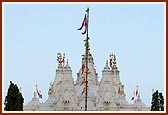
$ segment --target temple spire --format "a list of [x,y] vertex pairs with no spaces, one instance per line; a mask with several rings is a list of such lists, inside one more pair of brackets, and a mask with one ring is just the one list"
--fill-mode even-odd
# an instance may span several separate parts
[[108,66],[108,60],[106,60],[106,66]]

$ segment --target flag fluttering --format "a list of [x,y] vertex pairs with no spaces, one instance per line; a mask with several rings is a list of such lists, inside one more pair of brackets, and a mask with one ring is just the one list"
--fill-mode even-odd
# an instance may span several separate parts
[[136,96],[138,96],[138,90],[136,90]]
[[112,67],[112,62],[113,64],[112,60],[113,62],[112,58],[113,54],[110,54],[110,64],[109,62],[111,69]]
[[82,93],[82,96],[85,92],[86,94],[86,88],[84,86]]
[[61,63],[63,64],[63,68],[65,64],[65,53],[63,53],[63,57]]
[[65,58],[64,56],[62,60],[61,63],[65,63],[65,59],[64,58]]
[[82,33],[83,35],[86,34],[88,26],[88,24],[86,15],[86,13],[81,26],[78,30],[82,30],[83,27],[85,27],[84,33],[83,31]]
[[131,100],[132,102],[134,99],[134,97],[132,97]]
[[112,58],[110,58],[110,66],[112,69]]
[[80,86],[84,84],[85,82],[86,84],[86,78],[84,76],[84,78],[81,85]]
[[82,75],[84,73],[85,65],[83,62],[82,67]]
[[50,86],[48,91],[48,95],[50,95],[54,92],[53,85],[54,85],[51,81]]
[[38,95],[38,97],[42,99],[42,95],[41,91],[38,90],[37,85],[36,83],[36,91]]
[[135,100],[135,89],[133,92],[133,98],[132,96],[131,101]]
[[136,96],[138,96],[138,85],[136,91]]
[[42,95],[40,90],[39,92],[37,88],[37,93],[40,99],[41,98],[42,100]]
[[42,98],[42,95],[40,90],[38,93],[37,91],[39,98],[43,99]]
[[138,94],[139,94],[138,87],[139,86],[136,86],[136,90],[134,90],[133,94],[133,98],[132,96],[131,101],[136,100],[137,100]]

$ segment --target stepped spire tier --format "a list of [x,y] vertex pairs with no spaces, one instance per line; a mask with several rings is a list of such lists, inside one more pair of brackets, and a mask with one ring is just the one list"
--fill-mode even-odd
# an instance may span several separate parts
[[[98,79],[98,75],[95,68],[94,63],[94,59],[91,53],[89,51],[88,58],[88,74],[87,79],[88,83],[87,92],[87,111],[149,111],[151,107],[146,107],[146,106],[142,101],[140,98],[140,94],[139,93],[138,88],[134,92],[135,95],[138,94],[136,99],[133,104],[129,104],[127,100],[126,99],[126,95],[124,90],[124,86],[120,79],[120,76],[119,71],[116,64],[114,66],[114,63],[112,68],[113,69],[111,69],[107,60],[106,61],[105,65],[102,71],[102,76],[100,82]],[[72,76],[72,71],[68,61],[66,62],[65,66],[64,66],[58,62],[58,66],[57,67],[54,81],[50,83],[48,93],[48,99],[43,103],[39,102],[39,99],[37,95],[37,92],[34,93],[34,97],[32,99],[28,104],[24,106],[24,110],[27,111],[85,111],[85,92],[83,92],[85,88],[85,83],[86,82],[82,83],[85,77],[85,73],[82,74],[82,64],[86,64],[86,60],[85,55],[83,55],[81,63],[81,68],[80,68],[78,73],[77,74],[77,79],[75,83]]]
[[[99,87],[98,74],[97,75],[96,70],[94,64],[94,60],[91,53],[89,53],[88,58],[89,62],[88,60],[88,76],[87,74],[88,87],[87,92],[88,90],[87,99],[87,108],[88,112],[90,110],[96,110],[96,106],[95,108],[96,102],[97,92]],[[82,66],[83,62],[85,65],[86,60],[84,59],[87,59],[83,56],[80,70],[79,71],[77,74],[77,78],[75,86],[77,93],[78,100],[79,110],[85,110],[85,96],[86,95],[82,94],[83,88],[86,86],[84,85],[86,84],[82,83],[84,79],[85,74],[82,74]]]

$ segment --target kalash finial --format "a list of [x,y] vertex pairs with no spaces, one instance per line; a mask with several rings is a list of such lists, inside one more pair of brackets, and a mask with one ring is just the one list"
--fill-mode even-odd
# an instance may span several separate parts
[[[62,63],[64,64],[65,57],[65,53],[61,54],[63,53],[59,52],[57,54],[57,60],[59,63],[60,66]],[[63,66],[64,66],[65,65],[63,65]]]
[[58,52],[57,55],[57,60],[59,63],[60,64],[62,60],[62,56],[61,52]]
[[113,61],[114,59],[113,63],[115,66],[117,62],[116,61],[116,57],[114,53],[114,57]]

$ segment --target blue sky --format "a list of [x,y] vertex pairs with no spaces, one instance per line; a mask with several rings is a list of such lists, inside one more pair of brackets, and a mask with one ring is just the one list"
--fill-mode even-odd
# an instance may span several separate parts
[[100,80],[102,74],[102,70],[105,65],[105,60],[109,59],[109,54],[113,52],[117,57],[117,65],[120,72],[120,80],[125,86],[125,91],[127,100],[129,103],[134,91],[138,85],[142,101],[149,107],[151,102],[152,89],[156,89],[164,93],[164,4],[47,4],[5,4],[4,7],[4,95],[6,95],[9,85],[9,81],[12,81],[22,88],[22,93],[26,104],[32,99],[36,83],[44,96],[41,102],[45,102],[48,97],[48,93],[49,83],[54,80],[56,68],[58,64],[57,60],[57,54],[59,51],[64,52],[69,61],[69,65],[71,66],[74,80],[76,80],[78,71],[81,66],[81,54],[84,53],[84,41],[85,37],[77,30],[81,25],[87,5],[90,9],[89,26],[90,45],[96,68]]

